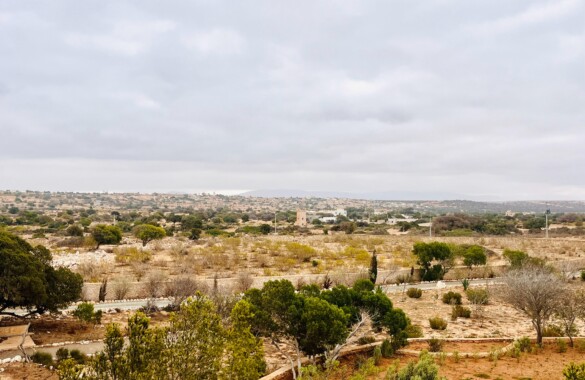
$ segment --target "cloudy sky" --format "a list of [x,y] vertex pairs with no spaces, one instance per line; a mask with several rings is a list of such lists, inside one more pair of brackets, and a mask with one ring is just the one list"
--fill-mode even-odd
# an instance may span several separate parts
[[585,0],[535,0],[271,1],[158,1],[0,0],[0,189],[99,191],[232,191],[259,189],[294,189],[349,192],[388,192],[438,197],[450,195],[472,199],[585,199]]

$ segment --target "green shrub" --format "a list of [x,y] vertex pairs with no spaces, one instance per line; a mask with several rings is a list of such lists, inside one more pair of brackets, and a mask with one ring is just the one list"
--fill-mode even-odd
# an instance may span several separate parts
[[382,358],[381,346],[376,346],[373,352],[374,365],[379,366],[381,362]]
[[478,288],[471,288],[466,291],[467,300],[468,299],[471,304],[480,305],[487,305],[489,302],[489,293],[486,289]]
[[448,304],[457,305],[461,305],[462,301],[462,297],[460,293],[449,291],[442,296],[442,299],[443,303]]
[[430,327],[435,330],[445,330],[447,327],[448,323],[443,318],[436,316],[434,317],[429,319]]
[[410,338],[421,338],[424,336],[423,331],[421,326],[409,324],[406,328],[405,331],[409,339]]
[[565,353],[567,350],[567,346],[568,346],[566,341],[562,339],[557,339],[557,348],[559,353]]
[[468,308],[464,307],[460,305],[454,305],[452,308],[452,312],[451,316],[452,320],[456,320],[458,318],[470,318],[471,316],[471,310]]
[[585,353],[585,340],[578,340],[576,341],[575,342],[575,346],[578,352],[583,353]]
[[418,362],[410,362],[403,368],[399,371],[397,365],[394,365],[389,368],[385,378],[388,380],[408,380],[413,379],[436,380],[440,380],[445,378],[440,377],[438,373],[438,368],[429,352],[423,351],[419,357]]
[[84,354],[84,353],[77,349],[74,349],[70,351],[70,355],[73,360],[78,364],[85,364],[87,360],[87,355]]
[[443,347],[443,340],[435,338],[431,338],[428,342],[430,352],[441,352]]
[[565,380],[585,380],[585,362],[578,364],[571,362],[570,364],[566,366],[563,370],[563,375]]
[[59,348],[56,352],[56,355],[57,361],[61,361],[69,358],[69,350],[65,348],[61,347],[63,348]]
[[470,283],[469,279],[466,278],[461,281],[465,292],[466,291],[467,291],[469,287]]
[[94,312],[94,305],[88,302],[81,302],[77,307],[72,314],[82,322],[98,324],[101,323],[102,311],[100,310]]
[[580,276],[582,281],[585,281],[585,270],[582,270]]
[[375,337],[373,336],[362,336],[364,337],[360,337],[357,341],[358,344],[361,345],[370,344],[375,342]]
[[394,352],[394,350],[391,343],[388,339],[385,339],[380,347],[381,349],[381,353],[384,358],[388,358],[393,356]]
[[54,363],[53,358],[51,354],[46,352],[42,352],[38,351],[39,352],[35,352],[31,357],[31,360],[35,363],[43,365],[49,367],[54,365]]
[[529,338],[524,336],[520,338],[515,342],[514,346],[520,350],[520,352],[530,352],[532,347],[532,344]]
[[417,288],[409,288],[406,293],[409,298],[417,298],[415,299],[421,298],[422,294],[422,290]]

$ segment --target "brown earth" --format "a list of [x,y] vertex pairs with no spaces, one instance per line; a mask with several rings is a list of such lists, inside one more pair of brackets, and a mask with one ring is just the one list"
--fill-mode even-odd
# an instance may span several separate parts
[[36,364],[28,363],[13,363],[4,365],[1,367],[5,370],[0,373],[0,380],[15,380],[19,379],[36,380],[58,380],[58,376],[56,372]]

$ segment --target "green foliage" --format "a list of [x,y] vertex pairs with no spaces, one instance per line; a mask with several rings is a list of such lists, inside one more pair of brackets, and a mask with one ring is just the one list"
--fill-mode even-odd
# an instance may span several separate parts
[[443,318],[436,316],[435,317],[429,318],[429,323],[431,328],[435,330],[444,330],[447,328],[448,324]]
[[145,263],[151,260],[152,256],[152,252],[144,249],[140,249],[135,247],[115,247],[114,252],[116,262],[129,264],[134,263]]
[[189,235],[189,239],[194,241],[199,240],[200,236],[201,236],[202,230],[199,228],[192,228],[190,231]]
[[142,241],[142,245],[145,246],[149,242],[153,240],[158,240],[163,238],[166,236],[166,232],[164,228],[148,224],[142,224],[135,227],[133,231],[135,237]]
[[532,344],[529,338],[524,336],[524,337],[519,338],[514,344],[515,347],[521,352],[530,352],[532,348]]
[[215,305],[201,294],[197,294],[182,304],[179,312],[171,315],[169,327],[151,328],[149,318],[139,312],[133,315],[128,322],[128,342],[125,346],[120,328],[116,325],[108,325],[106,335],[104,351],[97,354],[90,364],[91,370],[96,379],[117,379],[122,380],[145,379],[204,379],[215,380],[219,378],[249,380],[257,379],[263,375],[265,370],[264,356],[261,341],[252,335],[249,322],[253,318],[250,305],[242,300],[233,308],[228,327],[224,327]]
[[526,265],[544,266],[544,260],[537,258],[531,257],[527,254],[521,251],[518,251],[505,249],[503,252],[503,256],[510,264],[510,269],[517,269],[521,268]]
[[585,380],[585,362],[578,364],[574,364],[576,363],[572,362],[566,366],[563,370],[563,375],[565,380]]
[[487,305],[489,302],[489,293],[486,289],[480,288],[471,288],[466,291],[466,295],[470,303],[476,305]]
[[471,310],[468,308],[464,307],[460,305],[453,305],[452,310],[451,318],[452,320],[456,320],[458,318],[470,318],[471,316]]
[[375,347],[373,352],[372,357],[374,361],[374,365],[379,366],[381,363],[382,359],[383,355],[382,357],[381,347],[380,346],[376,346],[378,347]]
[[558,339],[556,340],[557,346],[557,351],[560,353],[564,353],[567,351],[567,347],[568,345],[566,341],[562,339]]
[[462,301],[462,297],[460,293],[451,291],[450,291],[442,295],[442,302],[446,304],[457,305],[461,305]]
[[421,326],[417,325],[410,324],[406,327],[405,331],[409,339],[410,338],[421,338],[424,336],[423,331]]
[[420,356],[418,362],[409,362],[402,370],[398,370],[396,365],[389,369],[386,376],[385,380],[444,380],[438,375],[439,370],[432,357],[428,352],[423,351]]
[[0,229],[0,266],[2,273],[0,277],[0,315],[8,308],[26,308],[30,314],[41,313],[48,311],[55,311],[68,305],[79,298],[83,283],[81,276],[65,268],[52,268],[51,263],[52,258],[50,251],[41,245],[33,247],[21,238]]
[[442,279],[452,264],[453,254],[448,245],[444,243],[436,242],[427,243],[421,242],[416,242],[413,247],[413,253],[417,258],[417,263],[421,268],[421,279],[424,281],[432,281]]
[[391,340],[385,339],[382,343],[380,347],[381,349],[381,353],[384,358],[388,358],[393,356],[395,351],[390,341]]
[[585,270],[582,270],[580,274],[580,277],[582,281],[585,281]]
[[368,272],[370,281],[374,284],[376,283],[378,271],[378,263],[376,253],[374,250],[371,260],[369,270]]
[[69,358],[69,350],[65,348],[61,347],[63,348],[59,348],[56,352],[56,357],[58,361],[61,361]]
[[53,358],[50,353],[46,352],[37,351],[31,356],[31,360],[35,363],[40,364],[47,367],[55,365],[54,364]]
[[547,324],[545,328],[543,329],[542,334],[543,337],[560,337],[564,336],[564,332],[562,327],[560,325],[552,324]]
[[101,323],[102,310],[94,311],[94,304],[87,302],[81,302],[77,307],[72,314],[81,321],[87,323],[92,323],[97,324]]
[[430,352],[441,352],[443,347],[444,342],[443,341],[442,339],[434,338],[430,338],[428,342]]
[[462,280],[462,285],[464,289],[464,291],[467,291],[469,287],[470,283],[469,279],[466,278]]
[[422,290],[417,288],[409,288],[406,293],[409,298],[417,298],[415,299],[421,298],[422,294]]
[[70,236],[82,237],[84,234],[83,228],[78,225],[72,225],[68,227],[66,231],[67,235]]
[[92,228],[91,232],[92,236],[97,244],[96,250],[101,244],[117,244],[121,241],[122,237],[122,232],[120,228],[113,225],[99,224]]
[[476,245],[472,245],[466,249],[463,255],[463,264],[469,268],[471,268],[474,266],[485,265],[487,262],[487,256],[485,252],[483,247]]

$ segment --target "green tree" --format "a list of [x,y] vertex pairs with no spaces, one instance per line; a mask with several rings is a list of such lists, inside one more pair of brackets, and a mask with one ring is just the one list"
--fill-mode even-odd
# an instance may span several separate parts
[[255,380],[261,377],[266,371],[266,364],[264,360],[264,354],[262,341],[251,333],[250,323],[254,316],[252,312],[252,305],[244,300],[240,300],[233,308],[231,314],[231,325],[227,331],[227,340],[225,356],[226,358],[225,370],[226,374],[226,379],[241,380]]
[[378,271],[378,264],[377,259],[376,252],[374,249],[372,256],[370,264],[370,267],[368,272],[370,281],[374,284],[376,283]]
[[166,236],[166,232],[164,228],[148,224],[142,224],[135,227],[133,231],[135,237],[141,240],[144,247],[149,242],[153,240],[158,240],[163,238]]
[[80,275],[76,274],[65,268],[54,269],[51,265],[52,258],[50,251],[41,245],[34,247],[17,236],[0,229],[0,270],[2,274],[0,278],[0,314],[9,315],[15,315],[10,312],[4,312],[8,308],[26,308],[29,315],[48,311],[52,312],[67,306],[80,297],[83,281]]
[[83,234],[83,229],[78,225],[72,225],[68,227],[66,231],[68,236],[71,236],[82,237],[84,233]]
[[463,254],[463,264],[471,269],[474,266],[485,265],[487,262],[487,256],[484,251],[483,247],[477,245],[473,245],[467,248]]
[[98,249],[100,245],[105,244],[117,244],[121,241],[122,237],[122,233],[121,229],[116,226],[110,225],[100,224],[93,227],[91,232],[92,236],[97,244],[96,249]]
[[438,242],[425,243],[423,242],[416,242],[413,247],[413,253],[417,258],[417,263],[421,268],[421,274],[422,280],[428,281],[441,280],[451,267],[453,263],[453,254],[447,244]]

